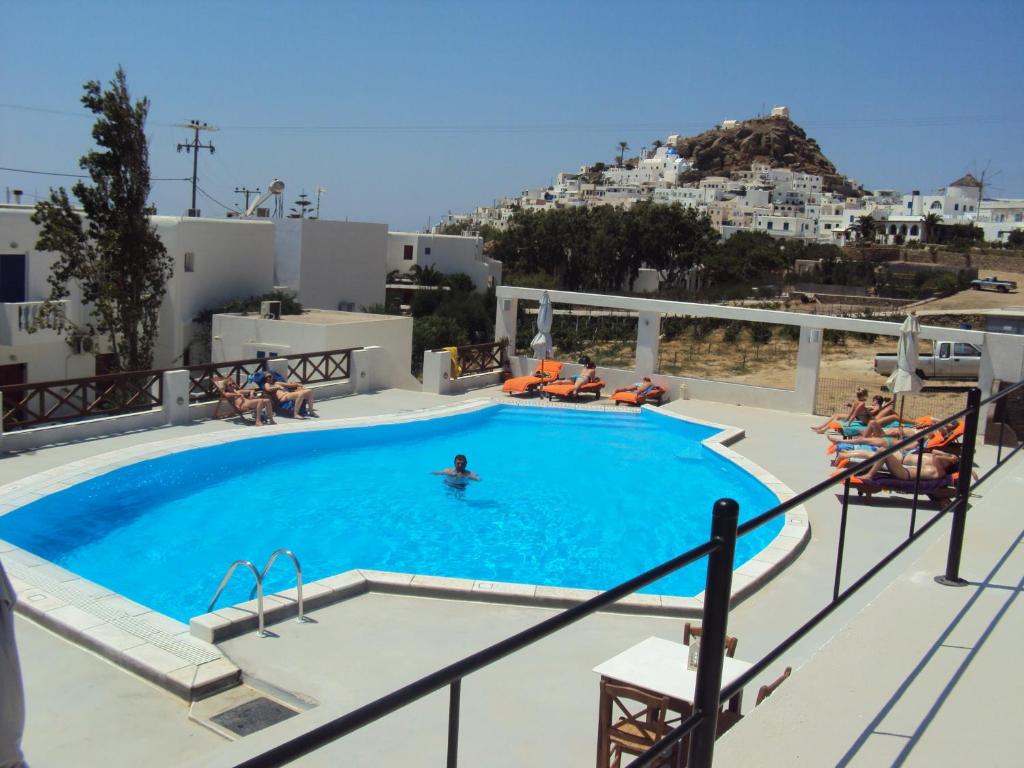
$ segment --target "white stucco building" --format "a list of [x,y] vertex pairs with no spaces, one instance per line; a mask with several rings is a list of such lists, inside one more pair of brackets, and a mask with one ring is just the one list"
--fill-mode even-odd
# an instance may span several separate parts
[[384,302],[387,267],[387,226],[383,224],[301,219],[280,219],[275,221],[275,284],[293,289],[304,308],[336,310],[353,310]]
[[[204,310],[215,309],[230,300],[269,292],[274,287],[274,224],[265,220],[231,220],[153,216],[152,221],[173,262],[173,271],[161,309],[157,342],[154,349],[154,366],[160,368],[184,364],[192,335],[194,317]],[[27,332],[30,324],[50,290],[47,280],[57,255],[35,249],[40,229],[31,222],[33,206],[0,206],[0,362],[0,383],[6,384],[64,379],[95,375],[98,355],[106,351],[100,338],[98,349],[88,349],[79,344],[69,345],[64,336],[52,331]],[[71,295],[65,304],[67,317],[77,325],[87,319],[77,288],[70,286]]]
[[401,232],[389,232],[387,238],[387,273],[396,270],[405,274],[416,264],[423,268],[432,267],[445,274],[465,273],[470,277],[478,291],[500,284],[502,275],[502,263],[483,254],[483,238],[462,236]]

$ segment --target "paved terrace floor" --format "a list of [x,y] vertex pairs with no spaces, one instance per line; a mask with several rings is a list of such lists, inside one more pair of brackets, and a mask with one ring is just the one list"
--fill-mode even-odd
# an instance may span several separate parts
[[[1019,457],[983,486],[969,522],[963,573],[977,585],[957,590],[935,586],[930,577],[941,571],[948,524],[944,521],[776,664],[796,667],[793,679],[719,744],[722,764],[890,764],[909,743],[909,763],[943,764],[954,748],[973,755],[1016,754],[1023,745],[1019,731],[1003,727],[998,713],[1014,712],[1008,681],[1020,671],[1007,644],[1020,636],[1021,610],[1014,603],[1021,575],[1019,504],[1023,464]],[[224,765],[302,729],[350,709],[553,614],[544,609],[375,594],[368,594],[314,613],[312,625],[278,624],[273,638],[242,637],[220,647],[254,679],[319,702],[316,709],[233,744],[187,720],[187,707],[166,693],[20,618],[17,623],[28,701],[27,755],[33,766],[140,765]],[[468,678],[464,684],[460,758],[466,766],[593,765],[598,684],[592,666],[652,634],[679,640],[682,622],[676,619],[600,614]],[[807,504],[814,536],[803,555],[769,585],[733,610],[729,631],[740,638],[737,657],[755,659],[826,602],[831,593],[839,504],[828,494]],[[690,400],[665,406],[680,413],[745,428],[748,437],[731,446],[799,491],[827,474],[822,439],[806,429],[816,418]],[[304,765],[413,765],[441,763],[445,748],[447,696],[439,693],[297,763]],[[0,483],[97,453],[196,432],[249,429],[233,422],[203,422],[0,457]],[[852,507],[844,573],[850,581],[906,534],[907,508],[878,502]],[[402,390],[326,401],[320,409],[327,418],[392,413],[451,403],[453,399]],[[977,705],[983,707],[967,726],[950,727],[943,719]],[[940,631],[962,610],[964,615],[948,638]],[[992,462],[990,449],[978,453],[982,469]],[[948,645],[963,646],[953,664]],[[948,684],[962,660],[971,662]],[[745,710],[753,704],[753,690],[747,691]],[[468,398],[495,394],[487,389]]]

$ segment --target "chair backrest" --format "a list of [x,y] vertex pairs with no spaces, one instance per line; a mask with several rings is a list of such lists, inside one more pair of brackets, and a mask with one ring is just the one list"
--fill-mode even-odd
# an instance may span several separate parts
[[557,378],[563,366],[562,362],[551,360],[543,360],[537,367],[536,372],[546,374],[545,378]]
[[654,744],[667,733],[666,719],[669,702],[668,697],[644,689],[603,681],[602,692],[611,702],[611,715],[607,727],[608,740],[634,754],[640,754]]
[[944,447],[961,437],[964,433],[965,429],[965,425],[963,421],[953,422],[953,428],[944,435],[941,431],[930,436],[925,447],[931,449]]
[[770,684],[761,686],[756,697],[755,706],[759,705],[763,701],[774,693],[774,691],[791,675],[792,668],[787,666],[781,676]]
[[[684,645],[690,645],[690,637],[702,637],[702,626],[695,626],[688,622],[684,623],[683,642]],[[734,657],[738,641],[736,637],[726,635],[724,644],[726,655],[731,658]]]

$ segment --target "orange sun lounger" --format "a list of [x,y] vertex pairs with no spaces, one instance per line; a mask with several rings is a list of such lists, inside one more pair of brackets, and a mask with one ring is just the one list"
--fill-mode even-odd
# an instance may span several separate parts
[[531,375],[515,377],[505,381],[502,388],[503,392],[512,395],[525,394],[534,392],[546,382],[557,379],[562,367],[563,363],[551,360],[544,360],[539,365],[536,371]]
[[[551,384],[547,385],[542,388],[543,393],[547,394],[550,400],[556,397],[563,399],[573,398],[574,383],[564,383],[562,384]],[[605,385],[604,381],[600,379],[596,379],[585,384],[579,389],[579,394],[594,394],[595,400],[601,397],[601,391]]]
[[661,406],[662,399],[667,393],[666,389],[657,385],[653,385],[646,394],[641,394],[637,391],[626,391],[613,393],[611,399],[615,402],[617,406],[622,403],[639,406],[651,401]]

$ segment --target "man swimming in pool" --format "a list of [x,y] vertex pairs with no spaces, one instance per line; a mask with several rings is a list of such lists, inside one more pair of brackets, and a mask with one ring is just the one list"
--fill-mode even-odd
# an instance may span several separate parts
[[454,457],[454,467],[438,471],[434,471],[432,474],[445,476],[453,479],[462,481],[469,480],[479,481],[480,479],[476,473],[468,470],[468,461],[465,455],[459,454]]

